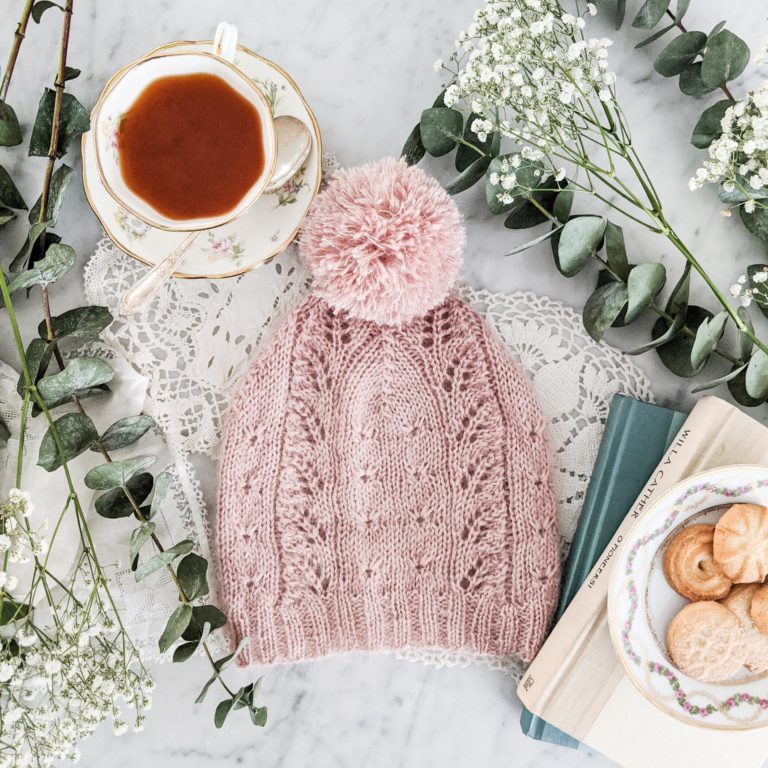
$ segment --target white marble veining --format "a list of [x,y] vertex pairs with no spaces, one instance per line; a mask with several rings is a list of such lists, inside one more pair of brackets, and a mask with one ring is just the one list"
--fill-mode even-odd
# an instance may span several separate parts
[[[518,730],[519,709],[510,680],[485,668],[430,669],[384,656],[349,656],[266,671],[262,699],[271,709],[267,730],[253,729],[237,712],[219,733],[211,723],[212,701],[197,708],[191,703],[207,671],[201,661],[158,667],[155,706],[144,732],[116,740],[105,730],[85,744],[82,764],[90,768],[143,765],[176,768],[263,766],[271,768],[499,768],[598,767],[610,765],[605,759],[529,741]],[[93,104],[106,78],[125,63],[169,40],[208,38],[221,18],[239,25],[242,42],[278,62],[292,74],[317,114],[328,150],[348,166],[398,151],[423,107],[429,104],[440,87],[431,62],[448,53],[456,32],[465,25],[478,0],[384,0],[380,2],[287,0],[257,3],[250,0],[136,0],[130,3],[76,0],[69,61],[84,72],[70,87],[88,107]],[[685,184],[702,156],[687,141],[702,104],[679,94],[675,83],[652,74],[651,63],[658,46],[632,50],[640,35],[628,26],[618,34],[597,21],[616,41],[610,60],[619,77],[619,93],[639,149],[658,186],[670,221],[724,287],[750,263],[765,256],[765,248],[735,222],[719,217],[720,206],[711,190],[689,193]],[[491,221],[476,189],[457,198],[468,219],[467,277],[472,284],[500,290],[531,289],[581,307],[595,278],[589,271],[568,282],[554,271],[548,245],[507,259],[499,255],[528,236]],[[60,21],[54,8],[39,25],[31,24],[9,96],[27,128],[32,120],[42,83],[50,83],[55,65]],[[768,30],[762,3],[721,4],[711,0],[696,0],[687,19],[693,28],[708,30],[726,14],[731,28],[756,48]],[[57,228],[78,251],[81,269],[101,233],[78,184],[73,184]],[[625,227],[632,261],[660,257],[673,275],[678,273],[682,262],[666,242],[633,226]],[[689,385],[664,372],[651,353],[638,361],[655,382],[658,401],[682,407],[690,404]],[[55,313],[82,301],[81,273],[74,271],[55,292]],[[22,0],[14,0],[0,9],[0,58],[4,59]],[[29,161],[19,183],[27,201],[37,197],[44,161]],[[609,335],[619,346],[630,347],[641,341],[641,329]],[[30,333],[38,321],[39,306],[33,300],[20,313]],[[22,231],[17,226],[2,241],[4,261],[16,247]],[[200,469],[208,500],[212,499],[213,468],[202,462]],[[733,87],[736,94],[759,81],[759,74],[753,69]],[[16,360],[5,330],[0,337],[0,358]],[[2,153],[2,162],[16,171],[22,152]],[[442,178],[449,178],[447,163],[435,161],[428,166]],[[693,294],[709,303],[699,284]]]

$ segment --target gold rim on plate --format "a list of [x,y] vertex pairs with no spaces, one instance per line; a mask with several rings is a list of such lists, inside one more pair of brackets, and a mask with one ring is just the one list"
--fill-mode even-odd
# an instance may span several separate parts
[[116,85],[130,72],[140,64],[167,58],[187,56],[203,56],[214,60],[230,69],[254,93],[268,116],[268,131],[274,149],[269,169],[262,173],[258,186],[252,187],[246,198],[250,200],[244,208],[227,219],[213,226],[190,229],[178,226],[170,226],[150,221],[118,196],[108,181],[104,172],[97,133],[94,133],[95,158],[97,173],[102,185],[115,202],[138,219],[156,229],[172,232],[202,232],[229,224],[244,214],[258,199],[274,173],[277,157],[277,141],[274,118],[266,98],[260,88],[237,67],[227,60],[206,51],[167,51],[159,54],[150,54],[127,65],[109,79],[91,112],[91,122],[92,130],[96,131],[104,104]]
[[[293,89],[306,110],[312,125],[313,137],[316,141],[317,169],[314,187],[311,191],[310,204],[319,191],[322,177],[322,137],[316,117],[293,78],[282,67],[238,43],[237,50],[260,61],[282,75]],[[298,224],[281,245],[259,260],[248,266],[228,273],[208,274],[191,274],[180,272],[173,272],[173,277],[184,279],[220,279],[241,275],[267,262],[284,251],[295,240],[304,217],[303,215]],[[116,237],[108,223],[102,218],[93,202],[84,171],[82,175],[84,193],[90,206],[109,238],[124,252],[144,265],[151,267],[157,263],[148,260],[121,243],[120,238]],[[105,89],[123,72],[143,59],[154,56],[160,52],[173,48],[198,45],[213,45],[213,40],[192,41],[176,41],[154,48],[143,57],[127,64],[115,73],[107,82]],[[85,158],[85,147],[90,135],[90,131],[81,136],[81,156]],[[198,230],[202,232],[211,230]]]

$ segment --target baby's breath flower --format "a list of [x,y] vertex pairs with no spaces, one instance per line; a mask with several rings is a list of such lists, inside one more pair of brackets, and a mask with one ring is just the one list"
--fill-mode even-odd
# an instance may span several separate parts
[[749,93],[745,99],[734,104],[726,110],[721,121],[722,134],[708,148],[709,159],[703,163],[689,183],[689,189],[695,190],[709,183],[721,184],[723,190],[729,193],[739,192],[747,213],[754,212],[757,205],[754,198],[763,196],[762,190],[768,188],[768,81],[758,89]]

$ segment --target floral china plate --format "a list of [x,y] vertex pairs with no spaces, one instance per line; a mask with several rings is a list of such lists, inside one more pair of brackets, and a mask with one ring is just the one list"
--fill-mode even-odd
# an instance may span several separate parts
[[668,585],[663,572],[662,559],[667,542],[682,528],[695,523],[716,523],[732,503],[745,502],[768,506],[768,468],[745,466],[731,466],[710,470],[693,476],[678,484],[645,510],[625,537],[612,573],[608,599],[608,618],[612,640],[617,654],[628,676],[643,695],[663,711],[692,725],[722,729],[741,730],[768,725],[768,677],[766,673],[755,675],[744,669],[733,679],[722,683],[701,682],[689,677],[675,667],[668,654],[665,643],[666,629],[670,621],[688,602]]
[[[309,127],[313,135],[313,147],[307,160],[299,172],[275,193],[264,195],[244,214],[228,224],[204,231],[187,253],[176,277],[189,278],[220,278],[241,274],[265,262],[282,251],[292,242],[305,215],[320,186],[322,168],[321,138],[317,121],[294,81],[282,68],[239,45],[234,64],[261,87],[275,116],[287,114],[298,117]],[[145,264],[152,265],[163,259],[188,235],[184,232],[172,232],[154,228],[134,217],[120,206],[105,189],[99,177],[95,153],[95,138],[92,131],[83,136],[82,144],[84,189],[86,197],[109,237],[123,250]],[[171,49],[180,52],[210,50],[211,41],[171,43],[151,51],[147,56]]]

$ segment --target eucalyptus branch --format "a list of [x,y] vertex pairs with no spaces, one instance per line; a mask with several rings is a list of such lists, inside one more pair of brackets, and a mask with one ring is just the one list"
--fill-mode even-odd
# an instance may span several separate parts
[[23,42],[34,2],[34,0],[26,0],[21,17],[17,25],[6,65],[4,74],[0,88],[0,101],[5,101],[10,85],[11,80],[22,42]]
[[[688,30],[681,20],[677,18],[676,14],[667,9],[665,13],[673,22],[676,27],[683,33],[686,33]],[[720,84],[720,89],[729,100],[736,101],[732,94],[726,83]]]

